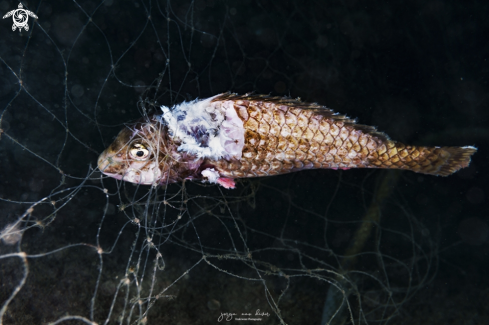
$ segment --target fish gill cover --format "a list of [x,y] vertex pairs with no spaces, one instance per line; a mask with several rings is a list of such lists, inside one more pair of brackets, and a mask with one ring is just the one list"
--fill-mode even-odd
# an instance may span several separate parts
[[[482,42],[483,28],[477,19],[485,9],[459,2],[419,2],[400,5],[381,3],[366,6],[355,1],[307,4],[293,1],[128,1],[21,2],[39,18],[29,20],[29,30],[11,32],[11,20],[2,20],[0,39],[0,324],[205,324],[246,320],[263,324],[355,324],[418,323],[422,318],[430,323],[487,319],[487,309],[463,302],[466,296],[485,307],[489,295],[482,289],[481,260],[488,248],[487,212],[484,208],[486,176],[481,174],[483,158],[452,177],[443,178],[392,171],[353,170],[349,171],[315,170],[264,179],[239,181],[234,191],[199,183],[186,182],[162,187],[139,186],[105,177],[96,168],[97,158],[125,124],[148,114],[160,105],[168,106],[229,91],[299,97],[308,102],[318,102],[385,131],[396,140],[424,145],[486,145],[487,83],[480,75],[489,70],[477,45]],[[18,7],[17,1],[0,1],[1,15]]]

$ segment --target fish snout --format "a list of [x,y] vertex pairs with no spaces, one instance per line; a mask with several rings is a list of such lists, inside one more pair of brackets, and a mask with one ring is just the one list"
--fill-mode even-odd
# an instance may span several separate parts
[[113,163],[113,161],[111,157],[107,155],[106,151],[105,151],[100,154],[100,155],[97,162],[97,165],[99,169],[102,173],[106,173],[107,168]]

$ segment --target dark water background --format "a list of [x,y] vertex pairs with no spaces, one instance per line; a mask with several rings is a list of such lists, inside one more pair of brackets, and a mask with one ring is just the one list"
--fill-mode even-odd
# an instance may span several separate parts
[[[432,279],[402,306],[390,323],[419,324],[488,324],[489,284],[487,276],[489,245],[488,182],[487,163],[489,102],[488,81],[489,65],[488,24],[489,3],[482,1],[353,1],[244,1],[148,2],[138,3],[115,1],[100,5],[91,1],[72,2],[30,1],[27,6],[40,17],[28,32],[12,32],[10,19],[1,20],[0,43],[0,110],[5,111],[1,128],[37,155],[31,155],[4,135],[0,141],[0,197],[23,203],[2,202],[2,226],[23,213],[28,206],[60,187],[60,170],[81,180],[70,179],[67,185],[76,186],[86,176],[89,164],[95,165],[97,154],[103,150],[124,123],[140,116],[137,105],[143,90],[164,72],[157,99],[160,104],[169,105],[198,97],[203,98],[227,91],[282,95],[320,103],[369,125],[375,125],[395,140],[418,145],[458,146],[473,145],[479,148],[469,168],[446,178],[404,172],[391,191],[395,200],[421,223],[435,246],[436,266]],[[348,194],[351,188],[373,191],[381,171],[354,170],[346,172],[312,171],[264,181],[256,196],[256,209],[243,207],[242,213],[263,232],[273,234],[283,223],[284,201],[324,211],[324,202],[330,202],[339,181],[342,192],[334,201],[332,214],[328,218],[360,218],[369,202],[362,202],[361,190]],[[76,249],[76,262],[64,265],[67,255],[52,260],[54,274],[37,281],[52,283],[53,291],[33,285],[21,291],[4,320],[5,324],[30,324],[54,320],[74,306],[65,306],[63,301],[78,301],[86,314],[92,292],[78,293],[72,288],[84,288],[78,280],[92,281],[90,272],[83,273],[79,267],[97,259],[82,249]],[[76,242],[93,242],[106,197],[88,191],[77,193],[49,228],[27,232],[25,242],[34,253],[36,240],[42,242],[42,251]],[[175,302],[170,312],[175,322],[186,312],[195,323],[206,323],[196,301],[206,301],[220,293],[216,287],[199,287],[195,283],[215,282],[233,292],[242,287],[231,280],[206,279],[201,273],[180,289],[180,294],[194,290],[188,298]],[[288,315],[288,324],[319,324],[327,286],[313,292],[313,286],[303,282],[296,291],[302,301],[289,304],[303,306],[301,316]],[[319,246],[323,233],[317,233],[305,214],[296,216],[298,237],[306,234],[311,243]],[[21,267],[3,264],[1,300],[6,299],[17,276],[10,271]],[[334,254],[342,254],[352,236],[352,230],[344,234],[334,227],[330,237],[339,241]],[[34,282],[44,266],[32,260],[30,278]],[[1,1],[1,14],[18,6],[16,1]],[[388,223],[396,224],[396,217],[387,206],[384,211]],[[124,223],[116,213],[113,222],[116,233]],[[268,188],[286,189],[286,195],[275,201],[277,192]],[[396,236],[386,239],[383,245],[396,245]],[[117,249],[123,251],[129,244],[120,243]],[[227,295],[221,302],[239,298]],[[115,183],[108,183],[107,187],[115,191]],[[65,141],[66,128],[72,136]],[[25,88],[19,92],[19,78]],[[107,229],[107,243],[113,237]],[[65,122],[63,127],[52,115]],[[146,19],[151,10],[151,25]]]

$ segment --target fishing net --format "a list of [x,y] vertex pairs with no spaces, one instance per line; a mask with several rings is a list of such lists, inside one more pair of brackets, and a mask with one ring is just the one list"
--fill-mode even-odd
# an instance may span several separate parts
[[[0,151],[1,157],[0,212],[0,324],[203,324],[238,321],[268,324],[346,324],[386,323],[400,315],[415,293],[427,286],[438,272],[440,213],[436,208],[437,193],[448,195],[458,190],[445,179],[388,171],[357,170],[345,171],[317,170],[276,177],[238,181],[235,191],[191,181],[162,187],[140,186],[104,177],[96,167],[97,158],[127,122],[140,118],[161,105],[169,106],[186,100],[209,97],[227,91],[292,96],[324,104],[369,124],[379,124],[396,140],[413,140],[417,130],[424,126],[421,113],[432,119],[439,112],[434,108],[421,112],[396,89],[392,98],[373,98],[390,86],[385,72],[397,64],[382,56],[379,37],[389,37],[381,22],[370,21],[370,16],[342,3],[306,7],[299,2],[143,1],[105,1],[21,2],[40,18],[29,21],[30,31],[10,31],[11,18],[3,20],[0,41]],[[18,7],[15,1],[1,1],[2,14]],[[391,24],[395,18],[385,13]],[[388,113],[393,104],[397,112]]]

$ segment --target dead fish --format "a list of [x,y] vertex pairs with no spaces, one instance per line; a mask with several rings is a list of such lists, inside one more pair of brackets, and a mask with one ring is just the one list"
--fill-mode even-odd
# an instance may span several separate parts
[[196,180],[217,183],[226,188],[235,188],[235,179],[276,175],[309,169],[334,169],[367,168],[402,169],[430,175],[447,176],[469,165],[472,156],[478,149],[472,146],[458,147],[431,147],[407,145],[392,140],[374,127],[359,124],[354,120],[315,103],[306,103],[299,100],[264,95],[223,93],[210,98],[181,103],[172,107],[161,106],[161,112],[128,125],[121,131],[115,140],[98,158],[98,167],[104,174],[114,178],[138,184],[153,185],[167,184],[189,180]]

